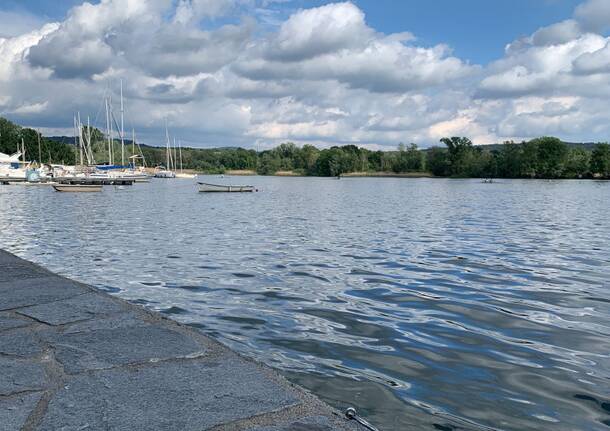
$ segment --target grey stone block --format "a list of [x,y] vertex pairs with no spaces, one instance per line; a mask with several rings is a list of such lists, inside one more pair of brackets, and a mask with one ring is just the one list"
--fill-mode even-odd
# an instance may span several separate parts
[[126,309],[126,307],[106,296],[94,293],[90,293],[71,298],[50,303],[42,304],[20,309],[18,313],[51,325],[60,325],[68,323],[90,319],[97,315],[120,312]]
[[197,361],[168,362],[139,369],[117,369],[101,371],[74,376],[65,387],[60,390],[51,401],[39,429],[43,431],[62,429],[80,429],[88,425],[88,429],[165,431],[178,430],[205,430],[212,427],[287,407],[297,402],[293,395],[265,376],[257,366],[235,358],[228,358],[222,362],[212,365]]
[[56,334],[46,333],[41,335],[54,346],[56,360],[61,363],[67,373],[77,373],[82,371],[109,368],[122,365],[150,362],[167,359],[202,355],[205,349],[197,344],[192,338],[159,325],[146,325],[112,329],[104,329],[66,334]]
[[41,393],[30,393],[3,399],[0,399],[0,431],[12,431],[19,430],[22,428],[31,412],[34,410],[42,395]]
[[128,311],[94,318],[96,319],[75,322],[64,328],[62,332],[65,334],[105,329],[113,329],[124,328],[132,326],[142,326],[146,325],[141,314],[133,311]]
[[45,278],[20,280],[12,282],[0,282],[0,310],[4,310],[40,304],[72,297],[90,291],[85,288],[67,280],[57,277],[47,277]]
[[4,312],[4,313],[0,312],[0,331],[17,328],[29,325],[31,322],[25,319],[14,316],[9,313]]
[[23,357],[35,356],[42,353],[42,348],[34,336],[32,331],[27,329],[17,329],[1,333],[0,334],[0,353],[8,355],[13,355]]
[[47,384],[47,377],[41,364],[29,361],[4,357],[0,357],[0,395],[10,395],[18,392],[29,391],[35,391],[44,389]]

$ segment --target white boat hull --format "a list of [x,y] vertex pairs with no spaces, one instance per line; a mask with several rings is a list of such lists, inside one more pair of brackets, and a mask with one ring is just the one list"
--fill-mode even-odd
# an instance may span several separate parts
[[102,185],[94,184],[54,184],[53,187],[56,191],[61,192],[98,192],[102,191]]
[[175,178],[176,176],[176,174],[174,172],[170,171],[157,171],[154,175],[155,178]]

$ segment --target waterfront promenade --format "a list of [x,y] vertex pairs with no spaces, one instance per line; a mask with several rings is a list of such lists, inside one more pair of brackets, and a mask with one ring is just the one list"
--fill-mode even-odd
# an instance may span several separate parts
[[355,425],[305,390],[290,383],[273,370],[239,355],[194,329],[98,291],[91,287],[59,276],[0,249],[0,431],[27,430],[203,430],[302,431],[358,430]]

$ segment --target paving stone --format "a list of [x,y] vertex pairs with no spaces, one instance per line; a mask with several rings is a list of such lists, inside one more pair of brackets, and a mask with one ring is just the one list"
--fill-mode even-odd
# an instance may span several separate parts
[[313,416],[299,419],[284,425],[278,425],[257,427],[248,429],[248,431],[332,431],[337,430],[330,422],[328,418],[323,416]]
[[49,273],[43,269],[26,262],[21,263],[21,262],[4,263],[0,262],[0,282],[4,282],[22,279],[48,277]]
[[42,304],[17,310],[17,312],[45,323],[52,325],[60,325],[68,323],[90,319],[97,315],[102,314],[115,313],[125,310],[126,306],[119,303],[106,296],[94,293],[90,293],[71,298],[50,303]]
[[51,400],[39,430],[44,431],[63,429],[69,430],[85,428],[89,429],[166,431],[177,430],[204,430],[212,427],[287,407],[298,402],[292,394],[275,383],[261,372],[260,368],[242,360],[228,358],[223,362],[208,366],[201,361],[169,362],[139,369],[113,369],[75,376]]
[[24,318],[17,317],[6,312],[0,312],[0,331],[26,326],[32,323]]
[[42,395],[41,393],[32,393],[30,394],[25,394],[3,399],[0,399],[0,431],[13,431],[21,429],[28,417],[39,401]]
[[83,287],[73,282],[57,277],[45,277],[47,278],[18,280],[9,282],[0,282],[0,310],[4,310],[46,303],[75,296],[89,291]]
[[141,311],[140,313],[130,310],[130,311],[118,313],[96,318],[91,320],[75,322],[66,327],[63,331],[64,334],[105,329],[113,329],[124,328],[132,326],[141,326],[145,325]]
[[41,364],[33,362],[10,358],[0,357],[0,395],[10,395],[19,392],[40,390],[44,389],[47,383],[46,375]]
[[110,368],[115,366],[148,362],[166,359],[197,356],[204,354],[204,348],[197,344],[192,338],[159,325],[146,325],[122,328],[97,330],[65,334],[56,334],[46,333],[41,335],[54,347],[56,360],[60,362],[67,373],[76,373],[88,370]]
[[0,334],[0,353],[8,355],[13,355],[23,357],[35,356],[42,353],[42,347],[34,336],[32,331],[28,329],[18,329],[1,333]]

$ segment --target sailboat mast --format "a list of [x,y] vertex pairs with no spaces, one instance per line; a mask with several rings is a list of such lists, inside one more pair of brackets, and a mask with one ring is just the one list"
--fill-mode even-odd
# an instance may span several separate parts
[[90,118],[91,117],[87,116],[87,134],[88,154],[89,154],[88,159],[90,158],[89,164],[95,164],[95,160],[93,155],[93,151],[91,139],[91,135]]
[[182,155],[181,142],[179,139],[178,143],[179,147],[180,167],[180,172],[183,173],[183,162]]
[[75,166],[78,165],[78,145],[77,130],[77,126],[76,115],[74,115],[73,120],[74,141],[75,151]]
[[135,168],[136,163],[135,162],[135,158],[133,158],[134,155],[135,157],[135,129],[132,128],[132,157],[133,165],[132,167]]
[[39,162],[42,166],[41,146],[41,144],[40,133],[41,132],[37,131],[38,148],[39,158]]
[[170,143],[167,124],[167,118],[165,121],[166,141],[166,169],[169,170],[171,169],[170,164]]
[[83,147],[84,149],[83,143],[83,139],[81,122],[80,117],[80,112],[78,112],[77,122],[78,130],[79,149],[80,157],[80,164],[82,167],[84,163],[83,158]]
[[174,171],[178,170],[177,169],[177,160],[176,143],[176,139],[174,136],[173,141],[173,157]]
[[123,89],[122,78],[120,81],[120,103],[121,125],[121,163],[123,167],[125,165],[125,161],[124,157],[125,155],[124,140],[124,114],[123,93]]
[[110,120],[109,113],[108,98],[105,99],[106,117],[106,131],[108,142],[108,164],[111,165],[111,161],[112,157],[111,152],[111,146],[110,125]]

